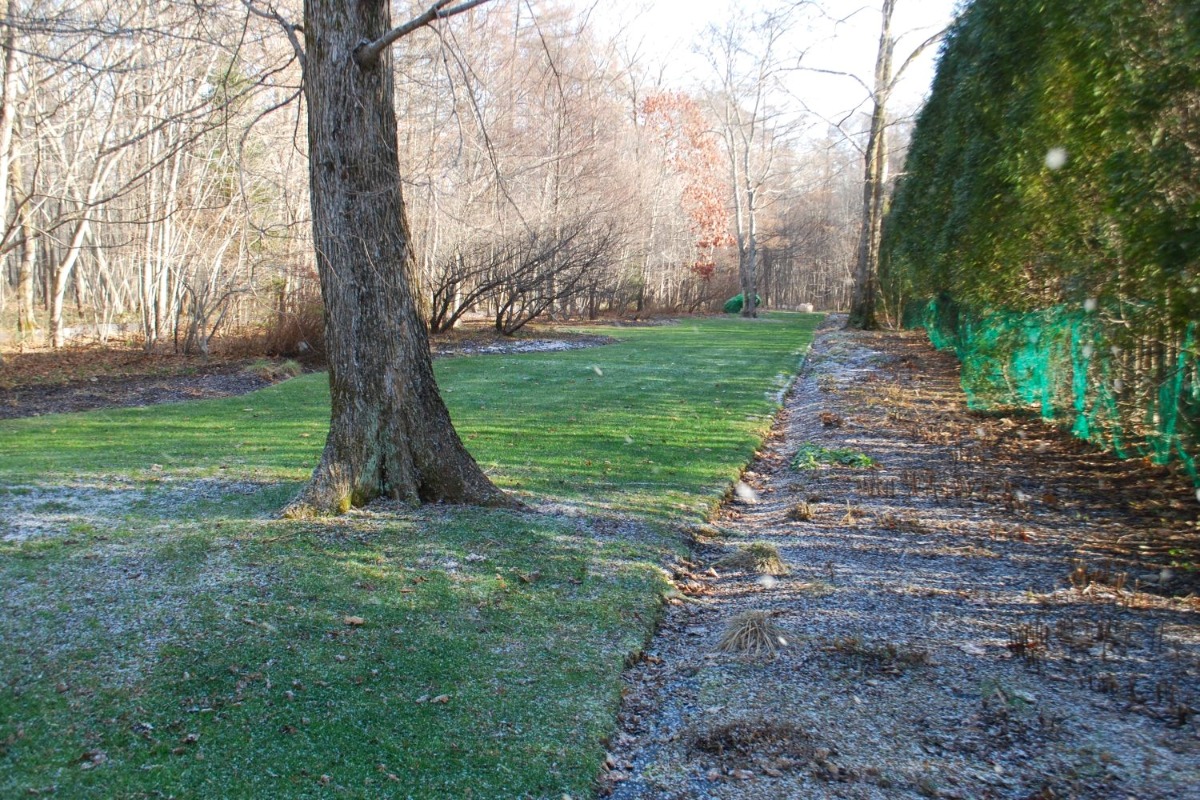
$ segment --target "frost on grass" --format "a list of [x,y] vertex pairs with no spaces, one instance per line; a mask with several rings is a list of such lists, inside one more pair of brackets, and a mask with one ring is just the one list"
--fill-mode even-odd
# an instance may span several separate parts
[[126,483],[115,480],[103,483],[78,483],[66,486],[34,485],[11,486],[0,495],[0,542],[22,542],[39,537],[68,535],[74,533],[85,534],[101,530],[124,518],[135,504],[145,501],[146,491],[131,482]]
[[266,573],[236,564],[227,547],[209,547],[199,551],[182,567],[177,555],[161,556],[143,541],[98,546],[79,557],[44,562],[36,575],[4,575],[4,588],[0,596],[0,641],[6,642],[0,663],[6,673],[33,676],[52,665],[76,664],[81,671],[109,686],[128,686],[140,681],[156,662],[162,647],[207,634],[206,607],[198,598],[225,598],[233,589],[265,584]]
[[268,485],[255,482],[208,479],[172,482],[168,479],[152,483],[138,482],[127,478],[102,476],[92,481],[77,481],[66,484],[30,484],[0,488],[0,542],[17,543],[42,538],[105,533],[125,525],[131,516],[152,512],[175,517],[190,505],[199,502],[218,502],[256,493]]

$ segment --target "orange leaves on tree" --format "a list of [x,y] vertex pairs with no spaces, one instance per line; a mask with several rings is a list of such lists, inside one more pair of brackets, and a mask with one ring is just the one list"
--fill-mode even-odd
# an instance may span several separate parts
[[668,164],[686,180],[680,203],[690,219],[696,238],[695,244],[697,257],[690,269],[703,280],[709,280],[715,271],[714,250],[731,245],[734,241],[729,232],[728,190],[721,171],[721,152],[707,122],[697,103],[682,92],[658,92],[645,97],[639,110],[644,126],[658,137],[666,149]]

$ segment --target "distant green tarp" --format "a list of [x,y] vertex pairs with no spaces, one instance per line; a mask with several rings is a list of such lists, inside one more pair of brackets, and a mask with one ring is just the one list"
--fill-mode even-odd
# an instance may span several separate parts
[[[738,295],[726,301],[723,308],[724,312],[728,314],[736,314],[741,313],[744,303],[743,293]],[[760,295],[755,295],[755,307],[757,308],[762,305],[762,300]]]

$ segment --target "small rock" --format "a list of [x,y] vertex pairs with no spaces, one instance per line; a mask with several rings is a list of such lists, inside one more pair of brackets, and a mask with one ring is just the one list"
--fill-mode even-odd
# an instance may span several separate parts
[[784,773],[780,770],[772,767],[764,767],[763,771],[767,776],[775,778],[779,778],[783,777]]
[[817,748],[814,752],[813,757],[816,762],[825,762],[830,756],[832,754],[830,749],[822,747],[823,748]]
[[721,779],[722,775],[719,769],[715,768],[710,768],[706,774],[706,779],[711,782],[717,781]]
[[732,777],[738,780],[748,780],[753,779],[754,775],[752,771],[744,769],[735,769],[732,773]]

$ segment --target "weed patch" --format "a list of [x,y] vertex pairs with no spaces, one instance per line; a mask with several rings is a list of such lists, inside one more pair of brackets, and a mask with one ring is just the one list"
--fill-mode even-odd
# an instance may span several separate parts
[[791,463],[791,467],[795,470],[814,470],[819,468],[823,465],[837,465],[858,468],[870,468],[876,466],[876,460],[860,452],[847,448],[828,448],[812,443],[803,443]]

